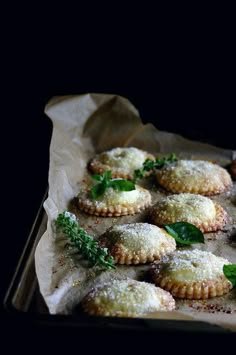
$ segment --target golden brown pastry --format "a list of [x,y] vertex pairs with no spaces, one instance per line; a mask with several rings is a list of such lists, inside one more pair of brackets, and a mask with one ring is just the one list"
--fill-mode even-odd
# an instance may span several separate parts
[[156,177],[159,184],[165,188],[165,189],[174,193],[188,192],[191,193],[205,195],[213,195],[224,192],[226,190],[232,185],[232,181],[230,176],[228,172],[223,168],[217,165],[207,161],[195,160],[179,160],[176,162],[165,166],[161,169],[156,171]]
[[230,264],[228,260],[208,252],[195,249],[193,250],[177,250],[174,254],[167,256],[164,262],[159,264],[153,265],[152,274],[155,284],[168,291],[175,297],[179,298],[194,299],[205,299],[217,296],[220,296],[228,292],[232,287],[231,282],[224,276],[223,269],[223,264]]
[[95,156],[91,161],[88,166],[90,171],[97,174],[102,174],[106,171],[111,170],[112,174],[112,178],[133,179],[134,175],[134,170],[142,168],[143,163],[147,158],[155,160],[155,157],[151,154],[140,149],[133,147],[127,147],[125,148],[114,148],[108,151],[106,151]]
[[139,317],[155,311],[172,311],[175,307],[175,302],[172,296],[167,292],[151,284],[130,279],[126,280],[114,280],[97,288],[96,288],[89,293],[82,302],[82,307],[85,312],[91,315],[127,317]]
[[115,263],[122,264],[135,264],[151,262],[173,252],[176,248],[176,244],[175,241],[165,230],[153,225],[146,223],[129,223],[131,224],[116,225],[108,229],[99,239],[100,246],[108,248],[110,254],[114,257]]
[[152,208],[150,212],[150,216],[151,222],[155,224],[160,226],[177,222],[187,222],[193,224],[203,232],[211,232],[221,230],[225,224],[227,220],[227,214],[225,210],[217,203],[213,201],[209,198],[201,195],[197,195],[188,193],[181,193],[168,196],[163,198],[155,204]]
[[99,216],[110,217],[115,216],[132,215],[139,212],[143,210],[151,204],[151,196],[148,190],[145,189],[138,185],[135,185],[136,189],[131,191],[118,191],[112,188],[107,188],[104,194],[96,199],[93,198],[90,191],[85,191],[81,192],[78,196],[78,205],[80,209],[89,214]]

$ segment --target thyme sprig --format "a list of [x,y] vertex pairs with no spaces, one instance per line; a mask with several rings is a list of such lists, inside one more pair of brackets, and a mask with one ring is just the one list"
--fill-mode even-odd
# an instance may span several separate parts
[[156,160],[146,159],[143,164],[143,167],[140,169],[135,170],[133,182],[134,182],[135,184],[138,179],[142,179],[145,176],[146,172],[154,171],[155,169],[159,169],[163,167],[165,165],[177,161],[176,155],[173,153],[171,153],[168,157],[156,158]]
[[114,260],[112,256],[108,254],[107,248],[101,248],[97,242],[82,228],[80,227],[75,215],[67,211],[63,211],[65,212],[59,214],[56,220],[56,225],[58,229],[62,231],[69,240],[72,245],[76,247],[83,256],[86,259],[90,262],[92,266],[97,265],[106,269],[115,269]]

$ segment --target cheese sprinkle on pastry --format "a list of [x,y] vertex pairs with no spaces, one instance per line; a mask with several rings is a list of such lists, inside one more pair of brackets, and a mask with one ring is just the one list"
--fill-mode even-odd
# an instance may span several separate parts
[[138,185],[135,185],[136,190],[126,191],[118,191],[112,188],[107,188],[104,194],[96,199],[93,199],[91,194],[89,191],[85,192],[81,192],[78,196],[78,205],[80,209],[89,214],[99,216],[107,217],[128,215],[132,215],[140,212],[151,204],[151,195],[148,190],[145,189]]
[[112,178],[134,179],[134,171],[137,169],[141,169],[143,164],[146,159],[150,159],[155,160],[155,157],[147,152],[134,147],[128,147],[126,148],[115,148],[96,155],[91,161],[88,166],[90,171],[97,174],[103,174],[106,170],[111,170],[112,174]]
[[165,189],[174,193],[188,192],[191,193],[205,195],[213,195],[218,194],[223,192],[232,186],[232,181],[230,176],[228,172],[223,168],[217,165],[207,161],[195,160],[180,160],[176,162],[165,166],[161,169],[156,171],[156,177],[159,184],[165,188]]
[[100,246],[108,248],[109,252],[113,257],[116,263],[121,264],[135,264],[152,262],[155,260],[159,259],[165,255],[172,253],[176,249],[176,245],[175,241],[165,230],[153,225],[146,223],[129,223],[131,224],[116,225],[108,229],[104,234],[99,237]]
[[149,314],[147,313],[158,311],[172,311],[175,307],[175,302],[172,296],[167,292],[151,284],[130,279],[125,280],[114,280],[93,290],[86,296],[82,302],[82,309],[87,313],[91,315],[127,317],[137,317]]
[[203,232],[211,232],[221,230],[225,224],[227,220],[227,214],[225,210],[218,204],[214,202],[209,198],[204,196],[187,193],[181,193],[179,194],[171,195],[164,198],[157,202],[152,208],[150,214],[150,218],[153,223],[160,226],[177,222],[187,222],[193,224]]
[[230,264],[228,260],[208,252],[195,249],[193,250],[178,250],[173,255],[167,256],[164,262],[159,264],[153,265],[152,274],[155,284],[168,291],[175,297],[179,298],[194,299],[205,299],[222,295],[229,292],[232,287],[232,283],[224,276],[223,269],[223,264]]

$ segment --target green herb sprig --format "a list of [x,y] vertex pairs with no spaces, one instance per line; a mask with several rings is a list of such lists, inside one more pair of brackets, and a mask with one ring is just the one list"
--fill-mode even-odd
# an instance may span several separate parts
[[80,227],[76,218],[75,215],[67,211],[63,211],[65,212],[59,214],[56,220],[56,224],[57,228],[63,232],[69,240],[72,245],[76,247],[83,256],[86,259],[90,262],[92,266],[97,265],[106,269],[115,269],[114,261],[113,257],[108,254],[107,248],[103,248],[99,247],[99,245],[84,229]]
[[183,246],[190,245],[196,243],[204,243],[204,236],[202,232],[195,226],[194,225],[187,222],[175,222],[177,223],[168,224],[164,226],[164,227],[169,234],[175,239],[178,246]]
[[133,182],[127,180],[121,179],[111,179],[111,172],[110,170],[105,172],[101,175],[96,174],[91,176],[93,179],[98,182],[91,190],[92,197],[95,199],[104,194],[107,188],[111,187],[112,188],[119,191],[128,191],[135,190],[135,186]]
[[235,287],[236,285],[236,264],[231,264],[227,265],[224,265],[223,268],[223,272],[226,278],[232,283],[233,287]]
[[133,182],[135,183],[138,179],[142,179],[145,175],[147,171],[148,172],[153,171],[153,170],[162,168],[165,165],[177,161],[176,155],[173,153],[171,153],[168,157],[156,158],[156,160],[146,159],[143,164],[143,167],[140,169],[135,170]]

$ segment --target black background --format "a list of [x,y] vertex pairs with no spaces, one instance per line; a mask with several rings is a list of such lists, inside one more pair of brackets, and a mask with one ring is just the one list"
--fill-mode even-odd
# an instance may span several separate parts
[[11,16],[12,30],[3,39],[5,47],[2,56],[3,63],[1,68],[2,106],[2,164],[3,192],[4,244],[3,269],[2,293],[4,294],[15,268],[47,184],[49,148],[52,127],[50,121],[43,113],[46,102],[54,95],[79,94],[90,92],[112,93],[125,96],[137,107],[144,122],[153,122],[157,128],[182,134],[187,137],[209,142],[225,148],[236,149],[234,128],[235,124],[235,60],[232,34],[233,28],[231,21],[222,22],[221,17],[215,17],[215,21],[209,22],[209,17],[194,20],[191,16],[184,22],[178,20],[172,22],[176,15],[167,16],[168,21],[159,22],[160,13],[156,19],[143,14],[137,18],[121,12],[117,23],[112,16],[102,20],[93,10],[93,19],[82,11],[78,12],[75,20],[65,14],[58,17],[53,13],[54,17],[41,17],[39,21],[33,16],[18,17],[16,10]]

